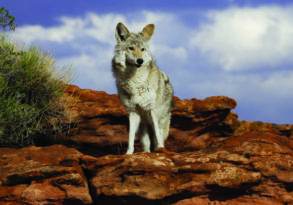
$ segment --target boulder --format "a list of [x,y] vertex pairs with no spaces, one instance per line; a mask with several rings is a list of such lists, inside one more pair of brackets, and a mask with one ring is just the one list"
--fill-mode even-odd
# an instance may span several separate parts
[[92,199],[89,190],[87,181],[82,168],[80,165],[81,158],[83,155],[77,150],[60,145],[55,145],[47,147],[38,147],[32,146],[20,149],[14,148],[0,148],[0,203],[6,204],[92,204]]

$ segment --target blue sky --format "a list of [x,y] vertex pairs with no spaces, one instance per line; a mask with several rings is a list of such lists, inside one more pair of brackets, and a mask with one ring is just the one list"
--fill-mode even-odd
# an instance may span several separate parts
[[8,35],[19,44],[24,46],[35,45],[54,56],[59,69],[70,66],[72,70],[72,82],[82,87],[115,93],[114,81],[112,76],[110,63],[113,53],[113,47],[115,43],[114,28],[118,21],[124,22],[131,30],[138,31],[147,23],[156,23],[156,30],[151,43],[151,48],[158,64],[170,77],[174,87],[176,95],[183,98],[197,97],[202,98],[214,95],[225,95],[235,98],[238,103],[236,111],[241,119],[266,121],[281,123],[293,123],[293,91],[293,2],[286,0],[163,0],[86,0],[25,0],[2,0],[0,6],[5,6],[16,18],[17,30]]

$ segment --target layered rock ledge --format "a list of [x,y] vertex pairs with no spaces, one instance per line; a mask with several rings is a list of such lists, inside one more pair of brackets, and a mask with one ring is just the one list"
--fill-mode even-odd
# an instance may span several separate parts
[[172,114],[171,132],[166,144],[166,149],[148,153],[143,153],[138,142],[136,144],[136,153],[132,155],[124,155],[127,143],[128,127],[127,113],[121,105],[117,96],[91,90],[83,89],[72,85],[67,87],[65,101],[69,106],[67,119],[64,119],[64,127],[72,127],[66,135],[58,136],[56,142],[60,145],[42,146],[34,146],[23,148],[0,148],[0,204],[116,204],[165,204],[188,205],[215,204],[231,205],[238,204],[258,204],[262,205],[281,204],[293,204],[293,126],[258,122],[240,121],[232,111],[236,106],[235,100],[224,96],[210,97],[203,100],[194,99],[184,100],[174,97],[174,108]]
[[[67,90],[68,98],[72,101],[69,113],[71,125],[73,127],[68,135],[69,137],[64,138],[64,142],[77,146],[81,149],[96,155],[113,154],[121,154],[125,152],[128,139],[128,119],[126,111],[121,104],[117,95],[110,95],[103,92],[98,92],[93,90],[81,89],[76,86],[69,86]],[[216,97],[210,97],[203,100],[194,99],[184,100],[174,97],[174,108],[173,108],[170,134],[166,146],[168,150],[176,152],[201,149],[218,140],[222,137],[226,137],[230,135],[238,124],[237,115],[230,111],[236,107],[236,101],[230,98],[222,96]],[[137,150],[141,150],[138,142],[137,144]]]
[[0,148],[0,204],[89,204],[93,203],[89,190],[87,181],[80,163],[83,154],[72,148],[68,148],[62,145],[55,145],[47,147],[36,147],[34,146],[20,149],[10,148]]

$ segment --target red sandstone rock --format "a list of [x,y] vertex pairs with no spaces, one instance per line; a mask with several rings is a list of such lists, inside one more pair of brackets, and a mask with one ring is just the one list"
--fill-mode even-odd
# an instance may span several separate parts
[[280,124],[266,123],[262,122],[244,121],[240,121],[238,126],[236,130],[235,128],[234,134],[238,135],[242,133],[249,132],[257,131],[260,132],[267,132],[274,133],[285,136],[289,137],[293,135],[293,125],[288,124],[278,125]]
[[68,106],[68,115],[63,124],[71,127],[70,132],[65,136],[58,136],[62,143],[79,149],[70,148],[60,145],[55,145],[48,147],[29,147],[20,149],[12,148],[0,148],[0,204],[105,204],[109,205],[130,204],[135,205],[156,204],[196,205],[207,204],[234,205],[254,204],[258,205],[285,204],[293,204],[293,158],[292,125],[280,125],[258,122],[239,121],[237,115],[231,111],[237,105],[234,100],[224,96],[212,97],[201,100],[196,99],[184,100],[174,97],[174,104],[170,135],[166,143],[166,149],[162,149],[152,153],[141,153],[138,142],[136,148],[137,152],[133,155],[117,155],[125,152],[128,134],[128,122],[127,115],[117,96],[91,90],[84,89],[71,85],[67,89],[64,101]]
[[[150,200],[170,200],[177,204],[229,204],[287,204],[293,203],[292,181],[293,161],[293,152],[285,141],[289,140],[273,134],[250,133],[228,138],[214,146],[200,151],[187,152],[183,153],[164,152],[156,153],[138,153],[129,156],[127,155],[120,156],[110,155],[93,160],[87,168],[95,173],[90,181],[97,197],[101,195],[108,197],[109,201],[116,197],[118,199],[112,204],[119,204],[119,200],[123,197],[129,197],[126,204],[134,204],[139,202],[134,196],[140,197],[141,203]],[[198,196],[188,199],[180,200],[186,198],[186,194]],[[282,138],[279,142],[276,138]]]
[[84,173],[79,163],[82,154],[74,149],[65,147],[61,145],[56,145],[48,147],[29,147],[20,149],[8,148],[0,148],[0,201],[3,203],[12,204],[16,203],[25,204],[57,204],[68,203],[91,204],[92,200],[90,195],[86,178],[85,179]]
[[272,199],[268,197],[260,197],[246,196],[242,196],[240,197],[223,201],[217,201],[211,200],[207,197],[194,197],[190,199],[186,199],[178,202],[173,205],[209,205],[213,204],[218,205],[262,205],[282,205],[283,203],[274,199]]
[[[236,107],[235,100],[221,95],[216,97],[209,97],[203,100],[194,99],[184,100],[174,97],[174,108],[173,108],[170,134],[166,144],[167,149],[176,152],[191,151],[203,149],[215,143],[225,137],[242,134],[254,131],[272,133],[289,137],[293,134],[293,125],[277,125],[269,123],[241,121],[238,121],[237,115],[230,111]],[[65,143],[75,145],[80,149],[96,155],[113,154],[121,154],[125,152],[128,139],[128,121],[127,114],[121,104],[117,95],[110,95],[103,92],[85,89],[81,89],[76,86],[71,85],[67,87],[66,98],[71,100],[69,115],[72,129],[68,137],[64,138]],[[139,141],[135,149],[140,150]],[[293,139],[288,142],[293,146]]]
[[[70,116],[72,125],[75,125],[68,137],[64,139],[67,143],[73,144],[84,150],[92,147],[91,153],[96,155],[124,153],[128,139],[128,119],[127,114],[124,108],[121,104],[117,95],[109,95],[104,92],[100,92],[86,89],[81,89],[77,86],[69,85],[66,92],[68,98],[73,98],[74,103],[71,104],[69,116]],[[218,139],[213,137],[214,135],[221,136],[228,135],[238,123],[236,115],[229,111],[236,107],[236,102],[230,98],[222,96],[210,97],[203,100],[192,99],[190,100],[184,100],[174,97],[174,106],[172,118],[170,135],[166,143],[167,149],[178,152],[190,150],[197,150],[206,147]],[[137,144],[137,150],[141,150],[138,142]]]

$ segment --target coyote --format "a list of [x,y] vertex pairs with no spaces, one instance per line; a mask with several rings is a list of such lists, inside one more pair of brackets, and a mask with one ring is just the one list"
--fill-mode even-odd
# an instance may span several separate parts
[[[150,152],[151,143],[150,134],[154,133],[155,137],[153,141],[155,149],[164,147],[164,142],[168,136],[171,116],[173,89],[166,74],[158,69],[153,59],[149,49],[148,43],[151,38],[155,28],[154,24],[147,24],[140,33],[133,33],[128,30],[126,26],[121,23],[117,23],[115,35],[117,43],[115,47],[115,54],[112,61],[112,71],[115,78],[119,97],[129,114],[129,137],[127,153],[125,154],[132,154],[134,151],[134,147],[135,135],[139,130],[141,134],[141,142],[145,152]],[[153,130],[148,130],[150,126]]]

